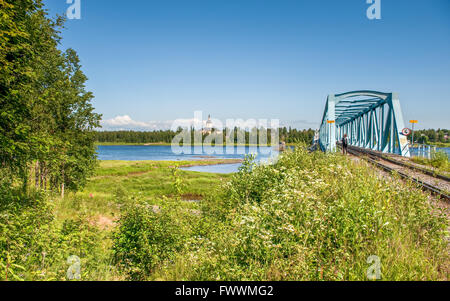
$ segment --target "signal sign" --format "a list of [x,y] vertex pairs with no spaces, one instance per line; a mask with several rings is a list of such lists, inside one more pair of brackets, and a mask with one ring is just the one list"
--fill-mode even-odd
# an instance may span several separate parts
[[415,124],[419,123],[418,122],[418,120],[410,120],[410,123]]
[[406,128],[402,130],[402,134],[405,136],[407,136],[411,135],[412,131],[411,129],[407,128]]
[[328,120],[327,123],[331,124],[335,123],[335,120]]

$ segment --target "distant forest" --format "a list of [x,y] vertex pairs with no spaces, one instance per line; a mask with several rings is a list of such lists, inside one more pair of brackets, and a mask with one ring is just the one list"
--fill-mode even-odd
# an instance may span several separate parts
[[[95,139],[97,143],[148,143],[171,143],[178,132],[167,130],[161,130],[159,131],[101,131],[95,132]],[[414,140],[419,143],[443,143],[449,141],[450,131],[446,129],[416,130],[414,134]],[[312,142],[315,133],[314,129],[302,130],[284,127],[279,129],[280,136],[280,140],[289,143],[303,142],[308,143]],[[250,132],[246,131],[245,135],[248,144]],[[237,135],[235,135],[235,142],[237,142]],[[270,132],[268,136],[270,144]]]
[[[178,132],[167,130],[162,130],[158,131],[99,131],[95,133],[97,142],[101,143],[171,143],[173,139],[177,134]],[[289,143],[301,142],[310,143],[312,142],[315,133],[314,129],[300,130],[284,127],[279,129],[280,140]],[[247,144],[249,141],[250,132],[246,131],[245,134]],[[269,129],[268,138],[270,144],[270,131]],[[237,142],[237,135],[235,135],[235,142]]]
[[435,143],[442,142],[440,143],[449,142],[450,130],[446,129],[439,129],[437,130],[431,129],[427,130],[419,130],[415,131],[414,136],[414,140],[419,143],[427,144],[430,143]]

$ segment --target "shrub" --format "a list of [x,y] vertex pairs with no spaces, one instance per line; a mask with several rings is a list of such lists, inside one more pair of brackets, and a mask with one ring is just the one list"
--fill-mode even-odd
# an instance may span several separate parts
[[82,279],[87,280],[91,279],[92,274],[102,257],[102,253],[99,245],[100,237],[98,231],[87,223],[85,218],[81,214],[60,224],[54,220],[53,211],[53,205],[43,193],[31,193],[27,195],[12,189],[4,190],[0,197],[0,279],[7,280],[66,280],[66,272],[68,268],[67,260],[69,256],[76,255],[81,259],[82,267]]
[[379,256],[382,266],[382,280],[420,280],[447,279],[449,255],[446,248],[447,220],[428,200],[428,196],[412,185],[396,180],[381,178],[379,174],[368,166],[356,163],[338,154],[308,153],[305,147],[299,146],[293,152],[288,151],[273,165],[256,165],[248,159],[241,169],[226,186],[223,193],[204,201],[202,205],[202,221],[189,239],[187,246],[176,255],[172,266],[160,266],[155,269],[155,278],[199,280],[367,280],[368,258],[372,255]]
[[444,151],[439,151],[432,154],[432,158],[430,159],[419,157],[414,157],[413,156],[412,161],[419,164],[432,166],[440,171],[446,172],[450,172],[450,164],[448,156],[446,152]]
[[144,280],[150,276],[156,265],[172,260],[176,252],[181,250],[185,242],[186,237],[189,235],[188,230],[189,223],[184,220],[183,215],[186,215],[177,204],[167,200],[165,204],[162,208],[149,205],[145,202],[136,200],[137,201],[124,207],[122,215],[118,222],[119,226],[113,235],[113,252],[114,262],[118,265],[120,270],[124,272],[133,280]]
[[449,159],[447,153],[443,151],[439,151],[435,153],[434,153],[431,160],[431,165],[436,168],[439,168],[448,169],[449,163]]
[[0,197],[0,227],[1,231],[0,240],[0,275],[1,279],[18,280],[23,280],[29,275],[25,274],[33,267],[32,271],[38,270],[45,264],[44,255],[48,251],[48,247],[52,241],[51,237],[53,216],[51,214],[51,210],[43,195],[37,193],[24,197],[19,191],[11,190],[6,190]]

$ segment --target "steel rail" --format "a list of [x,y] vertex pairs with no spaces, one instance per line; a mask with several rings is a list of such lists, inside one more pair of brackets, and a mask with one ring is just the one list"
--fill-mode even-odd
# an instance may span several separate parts
[[353,149],[353,150],[371,155],[394,164],[414,170],[425,174],[445,181],[450,182],[450,177],[448,177],[444,175],[438,174],[430,170],[423,168],[415,166],[402,162],[393,159],[385,156],[382,154],[369,150],[367,150],[352,146],[348,146],[349,149]]
[[424,182],[416,178],[399,171],[380,163],[373,159],[361,156],[361,154],[367,154],[367,152],[360,150],[355,150],[353,147],[348,149],[349,153],[362,158],[373,164],[378,167],[388,172],[396,172],[400,177],[404,179],[409,180],[421,186],[421,188],[425,191],[431,192],[432,194],[441,197],[439,198],[448,202],[450,201],[450,196],[443,190],[437,187]]

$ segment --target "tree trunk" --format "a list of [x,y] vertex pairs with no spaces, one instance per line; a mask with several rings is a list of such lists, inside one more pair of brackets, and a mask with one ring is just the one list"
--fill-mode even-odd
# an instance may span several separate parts
[[22,190],[24,194],[27,194],[28,182],[28,167],[22,167],[21,169],[20,167],[20,172],[22,180]]
[[45,169],[44,180],[44,188],[47,189],[47,176],[48,172],[46,167]]
[[64,199],[64,192],[65,188],[64,179],[64,168],[62,171],[62,177],[61,192],[61,198]]
[[43,163],[41,163],[39,168],[39,172],[40,186],[41,191],[43,188]]
[[37,189],[39,186],[39,161],[36,161],[35,170],[35,188]]

